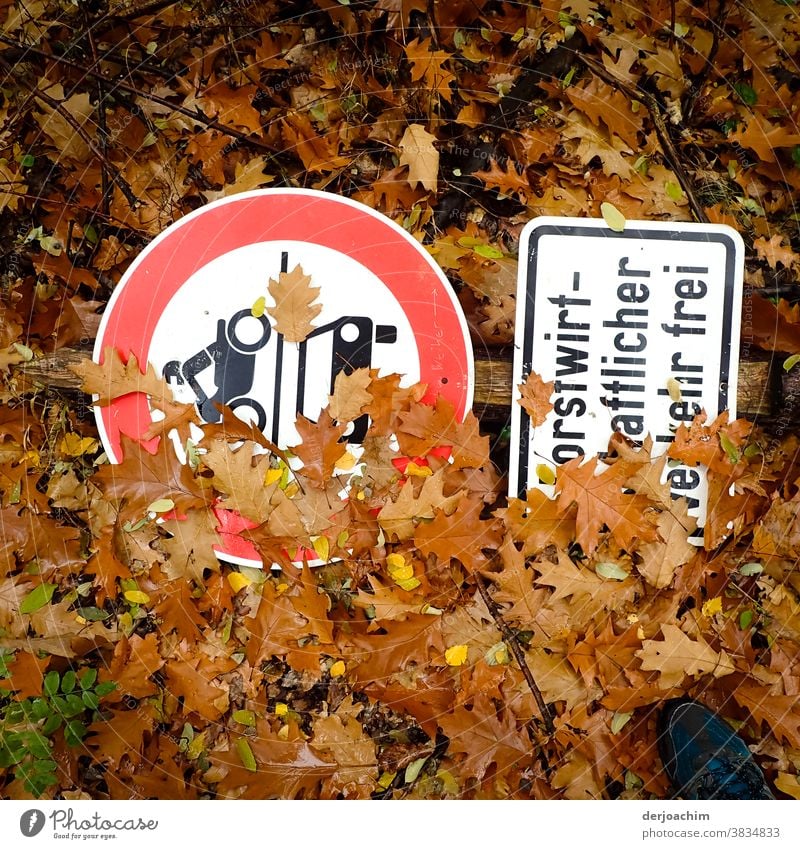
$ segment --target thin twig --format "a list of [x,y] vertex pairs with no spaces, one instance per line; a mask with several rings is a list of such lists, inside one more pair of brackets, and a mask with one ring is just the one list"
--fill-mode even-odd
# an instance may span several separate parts
[[555,734],[555,729],[553,717],[549,707],[545,701],[525,658],[524,651],[516,635],[503,619],[497,606],[490,595],[482,577],[477,575],[477,586],[483,600],[510,648],[535,699],[543,720],[546,731],[550,735]]
[[692,181],[682,163],[678,152],[672,140],[657,100],[648,92],[640,87],[634,86],[610,72],[604,66],[587,56],[576,52],[576,58],[583,63],[586,67],[612,87],[624,91],[631,99],[643,102],[650,113],[664,155],[686,194],[694,216],[700,222],[708,223],[709,219],[696,195]]
[[712,25],[712,43],[708,55],[704,57],[705,64],[701,77],[694,82],[692,90],[693,93],[685,111],[685,121],[687,125],[691,125],[693,114],[698,98],[702,92],[703,86],[708,76],[708,72],[714,70],[714,63],[720,44],[720,34],[724,29],[728,16],[728,11],[726,7],[726,0],[719,0],[716,19]]
[[[97,79],[98,102],[96,108],[101,150],[104,157],[101,161],[102,168],[101,172],[102,210],[106,215],[110,213],[111,203],[111,194],[109,184],[109,176],[106,162],[108,155],[108,131],[105,112],[105,91],[104,80]],[[87,30],[87,36],[92,54],[94,67],[98,65],[98,57],[96,45],[90,27]]]
[[[20,44],[12,39],[0,34],[0,42],[7,44],[17,49],[34,54],[54,63],[63,65],[95,78],[102,78],[117,88],[163,106],[188,117],[207,128],[214,129],[224,134],[268,153],[272,156],[279,152],[278,148],[268,144],[260,139],[254,138],[233,128],[220,123],[217,119],[207,117],[200,109],[192,110],[180,105],[175,104],[159,96],[118,80],[110,80],[94,69],[84,67],[78,63],[60,56],[54,56],[46,52],[30,46]],[[108,94],[114,94],[113,88]]]
[[79,123],[60,102],[41,91],[37,89],[35,97],[48,105],[60,114],[63,119],[71,126],[92,152],[108,170],[113,181],[125,197],[131,209],[135,210],[142,202],[137,198],[132,189],[119,170],[97,146]]

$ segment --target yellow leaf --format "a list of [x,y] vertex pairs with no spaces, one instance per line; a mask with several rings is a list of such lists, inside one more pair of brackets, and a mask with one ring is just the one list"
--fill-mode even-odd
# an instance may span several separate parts
[[624,230],[626,221],[624,215],[612,204],[608,202],[602,202],[600,208],[601,213],[605,222],[610,229],[615,232],[623,232]]
[[722,612],[722,597],[715,597],[705,602],[702,607],[702,614],[707,617],[711,617],[716,614]]
[[251,313],[253,317],[258,318],[264,315],[266,308],[266,299],[264,296],[260,296],[254,303],[251,308]]
[[240,572],[230,572],[227,577],[230,586],[235,594],[252,583],[249,578]]
[[552,468],[546,464],[541,463],[536,466],[535,470],[538,477],[541,482],[548,485],[556,484],[556,475]]
[[274,711],[276,716],[285,716],[288,712],[288,706],[286,703],[278,702],[275,706]]
[[671,376],[667,381],[667,389],[670,399],[674,402],[680,402],[682,398],[682,394],[681,385],[678,380]]
[[265,486],[269,486],[275,483],[280,480],[283,475],[283,470],[279,468],[271,468],[267,470],[264,481]]
[[402,589],[407,591],[411,591],[419,586],[420,586],[420,581],[415,577],[411,577],[406,579],[395,579],[395,583]]
[[465,664],[467,659],[468,651],[468,646],[463,644],[450,647],[445,652],[445,660],[449,666],[457,667]]
[[95,451],[97,447],[97,440],[89,437],[81,437],[78,433],[71,432],[65,434],[60,444],[60,449],[63,454],[73,457],[78,457]]
[[335,467],[343,471],[348,471],[352,469],[356,462],[356,458],[348,451],[347,451],[335,462]]
[[139,590],[131,590],[124,592],[123,596],[126,601],[133,604],[137,604],[141,605],[146,604],[150,601],[149,595]]
[[392,553],[387,556],[387,568],[391,575],[393,571],[404,566],[406,561],[402,554]]
[[790,774],[781,771],[775,781],[775,786],[782,792],[792,797],[797,800],[800,800],[800,782],[797,775]]
[[318,536],[313,541],[313,546],[315,551],[321,560],[327,562],[329,558],[330,548],[330,544],[328,538],[324,536]]
[[427,466],[420,466],[412,461],[408,463],[404,474],[408,477],[430,477],[433,473],[431,468]]
[[346,665],[343,661],[339,660],[332,665],[330,669],[330,676],[333,678],[341,677],[345,673],[346,669]]
[[381,788],[386,789],[391,785],[393,781],[397,774],[397,772],[393,772],[389,773],[383,773],[379,778],[377,783]]

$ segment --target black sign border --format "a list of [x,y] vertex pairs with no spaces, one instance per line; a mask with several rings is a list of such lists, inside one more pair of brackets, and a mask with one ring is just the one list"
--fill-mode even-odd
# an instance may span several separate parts
[[[731,340],[735,274],[736,243],[732,237],[724,233],[696,230],[627,228],[619,233],[604,227],[591,227],[583,225],[567,225],[544,224],[534,228],[529,236],[528,247],[522,350],[522,369],[520,375],[514,375],[514,381],[525,382],[533,367],[533,335],[539,239],[546,235],[599,237],[626,240],[634,239],[663,241],[670,240],[716,243],[722,244],[726,252],[724,291],[722,341],[720,360],[718,410],[725,410],[728,405],[728,393],[731,364]],[[517,404],[518,409],[511,412],[520,415],[516,497],[523,499],[528,488],[529,456],[529,445],[531,436],[530,417],[526,410]]]

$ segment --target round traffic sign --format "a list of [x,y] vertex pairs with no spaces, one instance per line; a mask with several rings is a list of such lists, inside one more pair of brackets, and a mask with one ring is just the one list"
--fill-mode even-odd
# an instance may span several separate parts
[[[442,394],[462,416],[472,404],[473,360],[466,320],[447,279],[425,249],[393,221],[358,202],[326,193],[302,189],[266,189],[234,195],[190,213],[163,232],[133,262],[113,294],[100,325],[94,356],[99,362],[106,347],[114,346],[125,359],[132,351],[142,364],[149,362],[169,381],[178,400],[196,401],[202,419],[213,422],[219,416],[214,403],[226,404],[257,423],[281,448],[298,441],[294,425],[297,411],[313,420],[325,404],[338,371],[369,367],[405,375],[405,382],[426,382],[430,400]],[[267,282],[299,264],[319,291],[322,309],[306,342],[289,343],[273,330],[267,315],[253,316],[252,305],[267,293]],[[121,433],[138,440],[152,420],[145,396],[127,395],[98,410],[98,426],[109,458],[119,461]]]

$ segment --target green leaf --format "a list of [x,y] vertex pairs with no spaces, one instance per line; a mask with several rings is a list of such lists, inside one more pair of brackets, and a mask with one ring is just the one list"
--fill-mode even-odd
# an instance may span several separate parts
[[611,732],[613,734],[618,734],[625,725],[631,718],[633,716],[633,712],[620,712],[618,711],[613,714],[610,726]]
[[97,244],[99,237],[97,232],[94,226],[89,224],[84,227],[84,237],[92,244]]
[[623,232],[626,224],[626,220],[623,214],[612,204],[608,202],[602,202],[600,208],[602,216],[607,226],[614,232]]
[[678,183],[671,181],[665,181],[665,191],[668,197],[675,202],[682,200],[684,196],[684,193],[681,187]]
[[91,688],[96,681],[98,673],[96,669],[90,667],[85,669],[80,676],[80,685],[82,689],[86,690]]
[[92,607],[78,608],[75,612],[83,618],[90,622],[99,621],[103,621],[109,618],[111,614],[97,607],[91,606]]
[[232,719],[236,722],[249,727],[255,727],[256,723],[256,718],[254,712],[249,710],[237,710],[232,713]]
[[117,682],[108,681],[107,682],[103,682],[97,685],[95,689],[95,693],[101,698],[109,694],[114,691],[117,687]]
[[756,562],[749,562],[740,566],[738,570],[741,575],[748,577],[758,575],[763,572],[763,564]]
[[736,83],[732,86],[734,90],[738,95],[744,104],[751,106],[756,104],[758,100],[757,94],[752,87],[745,83]]
[[60,677],[58,671],[51,671],[46,674],[43,680],[43,691],[45,695],[52,696],[58,692],[60,683]]
[[235,746],[244,767],[251,772],[257,772],[257,764],[251,748],[246,738],[241,737],[236,740]]
[[741,630],[745,630],[749,627],[752,622],[753,618],[753,612],[751,608],[746,610],[742,611],[739,617],[739,627]]
[[783,369],[787,372],[791,370],[800,360],[800,354],[795,354],[790,356],[784,361],[783,365]]
[[66,718],[71,718],[83,713],[85,709],[81,696],[74,694],[70,694],[66,696],[66,707],[64,714]]
[[167,498],[161,498],[163,499],[158,499],[150,504],[147,508],[147,512],[162,513],[166,513],[174,509],[175,505],[174,500]]
[[96,693],[88,690],[82,692],[81,697],[83,703],[88,710],[96,710],[99,706],[100,700]]
[[728,457],[733,464],[738,463],[741,456],[737,448],[725,433],[720,433],[720,444],[725,451]]
[[64,732],[64,737],[68,746],[74,747],[79,745],[88,732],[87,728],[83,723],[78,720],[73,720],[66,725]]
[[408,784],[414,781],[418,776],[429,757],[423,757],[414,761],[406,767],[404,778],[404,783]]
[[32,718],[37,722],[49,715],[50,709],[46,700],[42,698],[38,698],[33,700],[30,713]]
[[50,602],[57,587],[57,584],[43,583],[33,589],[25,598],[20,605],[19,611],[23,614],[30,614],[42,608]]
[[596,565],[595,572],[602,577],[607,579],[623,581],[629,577],[629,573],[624,570],[614,563],[608,562],[604,562]]
[[481,244],[473,247],[473,252],[482,257],[492,259],[499,259],[504,256],[503,252],[494,246],[487,244]]
[[65,694],[72,693],[75,688],[77,681],[77,676],[73,670],[69,670],[63,674],[60,690]]
[[62,717],[57,714],[52,714],[47,718],[42,727],[42,732],[46,735],[51,735],[62,725]]
[[37,733],[32,735],[28,743],[27,748],[35,758],[50,758],[50,745],[48,739],[42,734]]
[[20,163],[22,168],[31,168],[35,163],[35,157],[31,154],[25,154],[22,158]]

